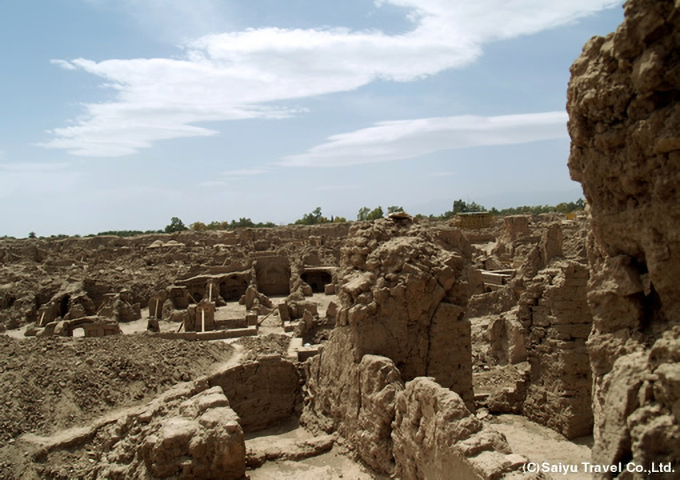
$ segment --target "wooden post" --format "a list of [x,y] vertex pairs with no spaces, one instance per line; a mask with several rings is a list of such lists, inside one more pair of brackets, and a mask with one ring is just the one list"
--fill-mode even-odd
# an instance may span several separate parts
[[210,283],[209,288],[209,299],[208,299],[210,303],[212,300],[212,291],[213,285],[214,284]]
[[46,311],[47,310],[44,310],[41,317],[39,324],[39,326],[43,326],[43,322]]
[[204,332],[205,330],[205,311],[202,307],[201,311],[202,313],[202,327],[201,331]]

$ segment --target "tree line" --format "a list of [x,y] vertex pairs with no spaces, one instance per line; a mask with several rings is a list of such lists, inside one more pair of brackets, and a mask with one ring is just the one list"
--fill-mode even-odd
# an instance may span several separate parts
[[538,214],[555,212],[564,214],[579,210],[585,209],[585,201],[581,198],[574,202],[563,202],[553,206],[549,205],[524,206],[505,208],[500,210],[494,207],[488,210],[485,207],[474,202],[468,203],[460,199],[453,201],[453,209],[438,216],[432,215],[427,216],[421,215],[416,215],[416,217],[421,219],[426,218],[432,220],[444,220],[449,219],[458,214],[463,213],[476,213],[487,212],[493,215],[501,216],[523,214]]
[[[86,237],[109,235],[124,237],[129,237],[146,234],[171,233],[185,231],[202,231],[233,230],[243,228],[270,228],[278,226],[272,222],[254,222],[249,218],[243,217],[230,222],[224,221],[213,221],[207,224],[200,222],[194,222],[187,227],[179,217],[172,217],[170,223],[162,230],[112,230],[86,235]],[[461,199],[453,201],[452,209],[438,216],[417,214],[415,218],[434,220],[447,220],[460,213],[487,212],[494,215],[536,214],[553,212],[566,213],[584,209],[585,203],[582,198],[574,202],[564,202],[554,206],[546,205],[513,207],[502,209],[492,208],[488,210],[483,206],[473,202],[468,203]],[[345,217],[332,215],[328,218],[322,214],[321,207],[317,207],[312,212],[305,214],[290,225],[313,225],[335,223],[343,223],[348,221]],[[386,215],[381,205],[374,208],[364,207],[360,208],[356,217],[356,221],[370,221],[380,219]],[[386,214],[405,212],[402,206],[388,206]],[[53,235],[48,238],[67,238],[69,235]],[[36,238],[35,232],[30,232],[28,238]]]

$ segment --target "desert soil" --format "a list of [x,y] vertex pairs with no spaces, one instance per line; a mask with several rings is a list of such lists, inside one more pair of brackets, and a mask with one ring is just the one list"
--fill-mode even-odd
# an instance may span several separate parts
[[181,381],[187,381],[203,374],[215,363],[228,361],[234,349],[224,342],[194,342],[165,340],[144,335],[125,335],[96,338],[70,338],[52,337],[43,339],[31,338],[20,340],[0,334],[0,389],[2,396],[0,403],[0,445],[5,444],[25,432],[48,434],[58,430],[81,425],[106,411],[148,401],[164,390]]
[[551,465],[579,465],[579,473],[552,474],[552,478],[562,478],[568,480],[592,480],[592,474],[583,472],[582,462],[591,462],[592,436],[578,438],[571,441],[555,431],[531,421],[520,415],[505,414],[492,417],[488,417],[494,428],[504,434],[513,452],[524,456],[532,462],[541,463],[546,462]]

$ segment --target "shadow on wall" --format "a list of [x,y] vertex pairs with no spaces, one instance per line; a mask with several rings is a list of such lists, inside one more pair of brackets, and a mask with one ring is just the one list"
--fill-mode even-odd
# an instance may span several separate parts
[[220,282],[219,287],[220,296],[226,301],[238,301],[245,293],[249,284],[248,280],[238,275],[232,275]]
[[255,263],[257,286],[258,291],[268,296],[285,295],[290,295],[290,284],[291,270],[289,261],[287,257],[272,256],[259,258]]

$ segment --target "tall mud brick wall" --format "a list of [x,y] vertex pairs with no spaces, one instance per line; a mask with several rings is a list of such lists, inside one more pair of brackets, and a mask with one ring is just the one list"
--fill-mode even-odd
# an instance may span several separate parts
[[524,415],[537,422],[555,429],[569,438],[589,435],[593,426],[593,418],[591,406],[591,380],[589,360],[586,344],[592,325],[592,319],[586,300],[586,290],[588,275],[588,267],[576,261],[563,261],[541,271],[528,284],[526,290],[520,297],[518,317],[528,334],[527,343],[527,357],[531,366],[529,384],[523,408]]
[[649,468],[652,462],[671,462],[676,473],[654,478],[678,478],[680,467],[680,105],[680,3],[672,0],[629,0],[625,5],[625,20],[615,33],[591,39],[571,69],[572,75],[568,92],[569,130],[572,142],[569,166],[572,178],[581,182],[590,210],[593,231],[589,243],[590,274],[588,300],[593,316],[594,328],[588,342],[593,374],[593,405],[595,424],[594,463],[605,464],[631,460]]
[[352,228],[341,258],[340,295],[342,306],[338,314],[338,323],[322,353],[307,362],[306,401],[301,421],[306,425],[328,431],[338,431],[371,467],[382,472],[391,473],[394,469],[392,430],[397,395],[404,389],[404,383],[420,376],[432,376],[441,386],[459,394],[465,404],[473,409],[470,322],[463,317],[468,295],[466,268],[467,262],[458,252],[445,250],[416,226],[399,226],[388,219],[376,222],[358,224]]
[[356,362],[365,354],[386,356],[395,363],[404,381],[420,376],[432,376],[439,384],[456,392],[472,407],[471,333],[469,321],[462,319],[469,295],[466,272],[466,261],[458,251],[447,251],[425,237],[417,227],[409,228],[395,225],[390,220],[357,228],[343,249],[341,264],[344,274],[340,297],[343,307],[339,312],[338,324],[349,327]]

